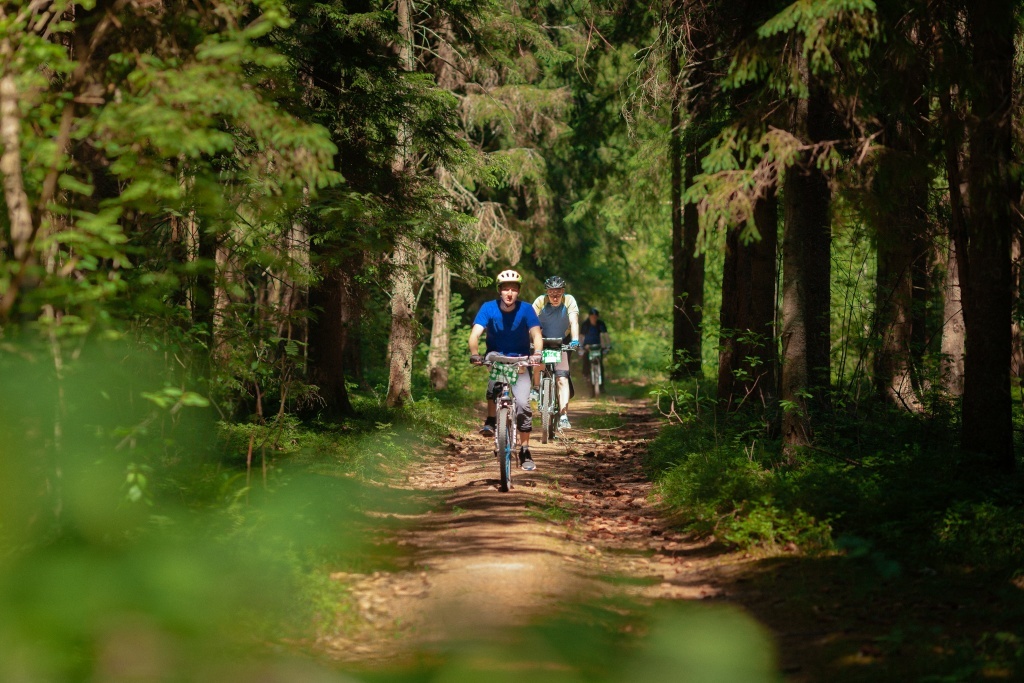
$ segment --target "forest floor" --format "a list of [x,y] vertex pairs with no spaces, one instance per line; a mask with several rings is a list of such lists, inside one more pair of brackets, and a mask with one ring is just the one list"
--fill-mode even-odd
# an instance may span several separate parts
[[[999,595],[972,589],[969,576],[958,589],[924,571],[894,582],[882,581],[870,568],[837,555],[805,557],[794,547],[754,553],[727,549],[714,541],[675,531],[674,521],[660,506],[642,466],[646,445],[662,423],[647,401],[615,397],[584,401],[577,397],[572,404],[573,429],[552,444],[541,445],[537,429],[532,445],[537,471],[515,471],[513,492],[499,492],[492,440],[473,434],[452,440],[379,486],[416,499],[420,507],[376,511],[377,537],[388,560],[358,572],[336,571],[330,577],[348,587],[352,610],[345,626],[321,637],[314,648],[349,671],[371,678],[436,665],[455,653],[503,642],[523,642],[524,633],[556,615],[577,614],[565,625],[548,628],[546,638],[571,638],[584,611],[613,639],[640,641],[648,634],[649,616],[667,605],[723,605],[757,620],[774,644],[775,668],[787,682],[1004,679],[1013,673],[989,662],[984,669],[971,655],[961,661],[956,648],[978,642],[971,634],[984,633]],[[536,630],[527,667],[579,669],[536,644]]]

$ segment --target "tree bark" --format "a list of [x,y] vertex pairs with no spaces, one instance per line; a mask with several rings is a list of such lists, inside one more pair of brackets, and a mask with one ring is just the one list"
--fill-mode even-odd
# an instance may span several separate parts
[[[21,120],[18,104],[19,94],[13,73],[4,73],[0,79],[0,144],[4,145],[0,158],[0,174],[3,178],[3,188],[10,229],[10,248],[14,259],[19,262],[26,258],[33,231],[32,214],[22,175],[21,142],[20,124]],[[0,41],[0,53],[6,62],[10,57],[11,47],[7,39]]]
[[[831,195],[828,180],[816,164],[811,152],[804,152],[800,161],[785,172],[784,189],[785,222],[783,240],[782,366],[780,397],[785,403],[782,424],[784,449],[791,461],[799,448],[813,443],[812,412],[824,399],[830,383],[830,219]],[[823,138],[828,114],[828,99],[823,88],[808,77],[810,97],[797,101],[794,110],[794,128],[814,142]]]
[[428,366],[429,377],[434,390],[441,390],[448,387],[449,341],[449,325],[451,290],[451,274],[443,255],[437,253],[435,257],[433,289],[433,316]]
[[[398,407],[412,401],[412,361],[415,344],[415,298],[411,273],[413,245],[405,236],[399,234],[393,256],[393,268],[391,300],[391,313],[392,323],[389,341],[390,357],[389,383],[386,402],[389,407]],[[413,40],[410,0],[396,0],[400,44],[399,49],[400,62],[404,71],[409,72],[414,71]],[[402,120],[399,124],[398,148],[393,166],[394,174],[404,180],[410,173],[412,163],[408,123]]]
[[684,151],[681,123],[682,89],[678,47],[673,46],[670,56],[670,66],[673,89],[671,108],[670,146],[673,288],[673,354],[675,361],[673,376],[677,378],[690,374],[698,374],[701,369],[701,339],[703,300],[704,256],[695,254],[699,228],[697,208],[692,204],[682,205],[683,186],[688,186],[698,171],[698,145],[691,131],[686,135],[687,145]]
[[329,420],[336,420],[354,413],[347,391],[345,378],[351,298],[349,284],[341,269],[336,267],[329,267],[323,279],[311,288],[309,294],[309,306],[314,315],[309,325],[309,358],[310,380],[319,388],[319,395],[323,402],[323,416]]
[[195,227],[197,233],[196,274],[192,294],[193,307],[192,312],[193,324],[204,329],[208,352],[213,353],[216,348],[214,337],[214,326],[217,295],[216,284],[218,239],[209,227],[200,224]]
[[1024,263],[1024,236],[1018,228],[1013,233],[1011,241],[1012,289],[1013,296],[1011,332],[1011,375],[1019,380],[1024,374],[1024,339],[1022,335],[1021,315],[1023,302],[1021,298],[1022,270]]
[[721,338],[718,379],[718,397],[727,410],[752,398],[763,404],[775,395],[777,380],[777,356],[774,329],[775,316],[776,258],[778,234],[777,199],[773,190],[767,197],[757,200],[752,214],[760,239],[746,246],[740,244],[738,229],[731,230],[727,236],[722,289],[722,304],[720,316]]
[[1003,471],[1013,471],[1014,461],[1010,381],[1012,278],[1010,256],[1013,202],[1016,194],[1010,171],[1011,157],[1015,15],[1015,3],[1010,0],[979,0],[967,6],[967,21],[973,43],[973,69],[977,87],[972,92],[969,144],[970,152],[967,170],[970,232],[966,255],[969,266],[969,278],[963,285],[966,346],[961,443],[962,449],[980,454],[983,460]]
[[941,251],[941,257],[945,267],[943,283],[943,324],[941,340],[941,370],[943,386],[948,393],[954,396],[961,396],[963,392],[965,336],[959,272],[955,244],[951,239]]
[[914,250],[915,244],[896,215],[891,231],[881,233],[878,237],[876,291],[877,328],[879,335],[879,346],[874,359],[874,377],[875,389],[880,398],[893,405],[917,413],[923,408],[913,387],[911,342],[914,319],[913,315],[914,297],[912,269],[915,258]]
[[916,122],[926,117],[927,112],[920,111],[923,87],[908,70],[901,78],[903,106],[886,117],[884,142],[887,150],[880,161],[874,189],[880,200],[883,216],[877,229],[876,317],[875,327],[879,335],[879,345],[875,355],[873,376],[876,393],[883,401],[915,413],[924,409],[917,391],[920,387],[917,370],[920,366],[926,341],[925,299],[927,295],[928,264],[925,237],[928,228],[927,189],[931,171],[921,160],[925,154],[925,140]]

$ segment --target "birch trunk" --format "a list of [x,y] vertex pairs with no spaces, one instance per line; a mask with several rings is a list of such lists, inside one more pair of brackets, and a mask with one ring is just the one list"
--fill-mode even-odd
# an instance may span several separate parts
[[451,274],[444,257],[438,253],[435,257],[433,289],[433,318],[428,365],[431,384],[434,390],[441,390],[448,387],[449,343],[449,325],[451,290]]
[[[415,327],[414,322],[415,300],[411,270],[413,263],[413,245],[405,236],[399,235],[393,257],[394,274],[392,280],[391,312],[392,322],[389,341],[390,355],[389,383],[386,402],[389,407],[397,407],[412,401],[412,359],[415,342]],[[398,0],[396,4],[400,40],[399,55],[403,70],[410,73],[414,69],[412,28],[410,0]],[[398,150],[392,167],[396,175],[405,180],[410,174],[412,161],[408,123],[404,121],[399,124]]]

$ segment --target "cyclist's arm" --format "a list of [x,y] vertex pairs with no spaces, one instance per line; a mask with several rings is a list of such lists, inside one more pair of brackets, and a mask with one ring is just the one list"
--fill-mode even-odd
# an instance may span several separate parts
[[534,354],[541,354],[543,350],[543,340],[540,326],[534,326],[529,329],[529,332],[534,350]]
[[468,343],[468,347],[470,355],[478,355],[479,349],[479,343],[481,336],[485,330],[484,326],[475,323],[472,328]]
[[580,337],[579,310],[578,305],[574,297],[566,295],[566,303],[570,325],[570,340],[579,341]]

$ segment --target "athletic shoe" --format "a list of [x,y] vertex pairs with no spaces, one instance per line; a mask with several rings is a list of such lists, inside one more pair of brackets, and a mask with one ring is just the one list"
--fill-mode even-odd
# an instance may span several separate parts
[[519,460],[521,468],[526,471],[532,471],[536,469],[536,466],[532,459],[529,449],[525,448],[521,448],[519,452]]
[[539,391],[536,389],[531,389],[530,396],[530,401],[539,404]]
[[558,429],[562,430],[566,430],[571,429],[570,423],[567,417],[568,416],[564,414],[559,417]]
[[495,425],[490,424],[485,422],[479,431],[480,435],[485,437],[492,438],[495,436]]

